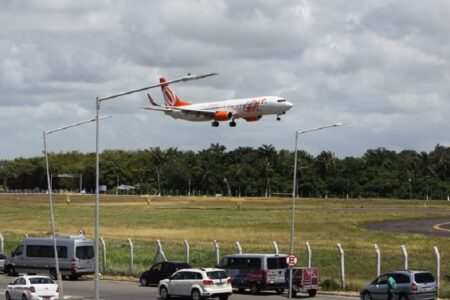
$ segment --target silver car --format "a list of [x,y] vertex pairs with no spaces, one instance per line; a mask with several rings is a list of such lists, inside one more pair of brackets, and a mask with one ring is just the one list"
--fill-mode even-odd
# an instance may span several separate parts
[[6,257],[6,256],[1,253],[0,254],[0,272],[4,272],[4,268]]
[[436,281],[432,273],[427,271],[406,270],[404,271],[394,271],[382,274],[361,290],[360,297],[363,300],[386,300],[388,296],[388,287],[387,280],[390,275],[395,279],[397,286],[393,292],[393,299],[408,300],[435,300],[437,297],[437,292]]

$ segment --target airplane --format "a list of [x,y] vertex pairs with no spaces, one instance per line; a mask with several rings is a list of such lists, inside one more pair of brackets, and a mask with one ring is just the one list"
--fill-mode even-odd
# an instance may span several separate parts
[[180,119],[197,122],[202,121],[212,121],[212,127],[219,127],[219,121],[230,121],[229,126],[234,128],[236,125],[235,119],[242,118],[249,122],[257,121],[265,115],[277,115],[277,121],[280,121],[280,116],[293,107],[292,103],[281,97],[273,96],[266,96],[250,98],[236,99],[194,104],[183,100],[172,90],[164,77],[160,77],[160,82],[162,91],[165,101],[165,105],[161,105],[155,102],[149,93],[147,95],[152,107],[143,107],[144,109],[162,111],[166,114],[176,119]]

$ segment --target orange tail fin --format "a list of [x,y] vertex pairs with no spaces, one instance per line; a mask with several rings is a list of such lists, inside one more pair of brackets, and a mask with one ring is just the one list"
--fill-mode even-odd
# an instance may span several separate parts
[[165,104],[168,106],[179,106],[190,105],[190,103],[182,100],[176,95],[174,91],[173,91],[169,88],[169,84],[165,83],[168,81],[165,78],[161,77],[160,80],[162,92],[165,100]]

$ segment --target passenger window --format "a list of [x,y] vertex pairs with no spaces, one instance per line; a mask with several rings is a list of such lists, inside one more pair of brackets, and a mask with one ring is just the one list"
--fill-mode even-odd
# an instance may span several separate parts
[[19,284],[20,285],[26,285],[26,280],[23,278],[21,278]]
[[260,269],[261,267],[261,259],[259,258],[249,258],[248,260],[247,258],[246,264],[247,268],[252,269]]
[[435,280],[434,276],[430,273],[417,273],[414,275],[416,283],[430,283],[435,281]]
[[17,278],[14,282],[13,285],[19,285],[20,283],[21,278]]
[[76,248],[76,257],[80,259],[90,259],[94,258],[94,250],[93,246],[80,246]]
[[408,283],[410,283],[410,277],[408,275],[404,274],[393,274],[393,277],[397,284]]
[[377,281],[376,284],[380,285],[383,284],[387,284],[388,274],[387,274],[380,276]]
[[267,258],[267,263],[268,269],[282,269],[287,268],[286,260],[285,257],[275,257],[271,258]]
[[186,272],[186,276],[185,274],[184,279],[189,280],[193,280],[197,279],[196,276],[197,273],[193,272]]
[[200,273],[195,273],[195,279],[200,280],[204,279],[203,278],[202,274]]

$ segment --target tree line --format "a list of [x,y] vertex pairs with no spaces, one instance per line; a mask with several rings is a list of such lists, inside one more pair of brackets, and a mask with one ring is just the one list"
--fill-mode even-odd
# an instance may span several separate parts
[[[123,185],[131,187],[128,193],[164,195],[215,195],[219,194],[237,196],[287,196],[292,195],[294,155],[293,151],[277,150],[271,145],[263,145],[257,148],[241,147],[227,151],[225,146],[218,144],[211,144],[210,148],[197,151],[181,151],[175,148],[163,149],[156,147],[143,150],[128,151],[118,150],[106,150],[100,154],[100,185],[106,186],[108,192],[115,193],[118,186]],[[450,148],[437,144],[432,152],[417,152],[413,150],[393,151],[382,148],[368,150],[360,157],[337,158],[332,152],[324,151],[315,156],[303,151],[298,152],[297,182],[298,194],[305,197],[369,198],[432,199],[447,199],[450,192]],[[82,153],[76,151],[64,153],[50,153],[49,162],[53,189],[79,191],[81,185],[88,192],[95,193],[95,153]],[[38,191],[47,191],[45,157],[34,157],[0,161],[0,177],[4,192],[19,190]]]

